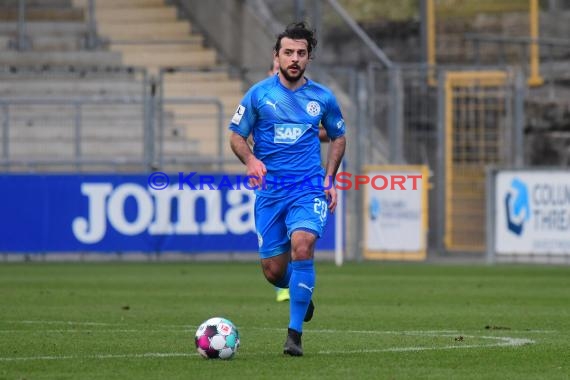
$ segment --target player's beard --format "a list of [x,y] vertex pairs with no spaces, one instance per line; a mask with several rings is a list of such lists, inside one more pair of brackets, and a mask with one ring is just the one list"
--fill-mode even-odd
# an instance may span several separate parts
[[297,66],[299,71],[297,75],[293,76],[288,74],[287,70],[284,70],[281,66],[280,68],[280,72],[287,81],[291,83],[294,83],[300,80],[304,75],[305,69],[303,69],[299,66]]

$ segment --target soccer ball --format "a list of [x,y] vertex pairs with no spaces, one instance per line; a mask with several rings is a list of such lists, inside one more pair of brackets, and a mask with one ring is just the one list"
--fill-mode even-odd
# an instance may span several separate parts
[[231,359],[236,353],[240,343],[239,337],[239,333],[235,325],[230,320],[223,318],[215,317],[207,320],[200,325],[197,330],[195,336],[195,343],[198,353],[203,357],[209,359]]

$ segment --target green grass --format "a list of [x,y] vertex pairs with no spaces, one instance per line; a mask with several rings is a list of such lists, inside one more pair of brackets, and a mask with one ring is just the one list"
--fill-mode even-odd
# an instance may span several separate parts
[[[428,378],[451,379],[568,379],[570,375],[570,267],[401,265],[372,263],[350,264],[340,268],[320,261],[317,266],[316,310],[314,320],[305,325],[304,340],[305,356],[301,358],[284,357],[281,352],[288,320],[288,304],[275,302],[273,288],[264,281],[257,263],[25,263],[0,265],[0,379],[218,379],[222,378],[255,379],[407,379]],[[193,339],[196,326],[210,316],[225,316],[238,325],[242,344],[235,359],[230,361],[204,360],[196,355]]]

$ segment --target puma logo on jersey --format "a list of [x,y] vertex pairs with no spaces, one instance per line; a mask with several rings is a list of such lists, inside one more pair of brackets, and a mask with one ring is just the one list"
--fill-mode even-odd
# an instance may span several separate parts
[[271,106],[275,109],[273,110],[276,111],[276,107],[277,101],[274,103],[273,103],[268,100],[266,100],[266,104]]
[[308,130],[311,128],[312,124],[274,124],[274,143],[281,144],[292,144],[298,141],[301,136]]

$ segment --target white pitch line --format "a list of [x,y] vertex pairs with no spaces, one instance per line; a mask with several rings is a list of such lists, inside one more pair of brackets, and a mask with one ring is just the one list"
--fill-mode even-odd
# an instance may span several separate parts
[[[462,345],[464,344],[441,346],[438,347],[434,346],[427,347],[423,346],[403,347],[395,347],[379,349],[343,350],[330,350],[316,352],[320,355],[341,354],[373,353],[392,352],[416,352],[432,350],[445,350],[456,349],[479,348],[506,347],[516,347],[525,345],[534,344],[534,340],[522,338],[484,336],[466,336],[467,338],[496,340],[497,342],[488,344],[484,344]],[[149,358],[163,358],[182,357],[199,356],[195,353],[144,353],[142,354],[109,354],[80,356],[76,355],[46,356],[16,357],[0,357],[0,362],[17,361],[48,360],[55,360],[94,359],[98,360],[109,359]],[[446,330],[444,334],[438,334],[433,331],[417,331],[413,333],[408,332],[409,335],[448,336],[454,336],[448,334],[450,330]],[[392,331],[368,331],[368,333],[395,333]],[[321,330],[321,332],[333,332],[333,330]],[[347,331],[353,333],[366,331]],[[317,329],[312,332],[319,332]],[[255,355],[260,356],[257,352]]]
[[[189,331],[197,329],[198,325],[154,325],[160,329],[149,330],[143,325],[133,327],[141,327],[141,329],[127,329],[134,326],[124,323],[109,323],[86,321],[43,320],[28,320],[16,321],[12,320],[4,321],[0,321],[0,323],[19,324],[26,324],[67,325],[75,327],[78,326],[89,326],[126,327],[122,330],[117,329],[101,330],[75,330],[78,332],[88,331],[97,332],[139,332],[143,331],[156,332],[164,332],[168,330],[177,330]],[[331,333],[335,334],[342,332],[356,334],[384,334],[407,335],[453,334],[471,332],[475,330],[378,330],[347,330],[325,329],[310,329],[309,327],[308,332],[323,333]],[[558,333],[558,330],[540,330],[500,330],[500,332],[519,333]],[[285,328],[268,327],[249,327],[243,330],[285,331]],[[62,330],[52,331],[55,332],[76,332],[73,330]],[[26,330],[9,330],[5,329],[0,332],[24,331]]]
[[118,325],[116,324],[111,323],[91,322],[86,322],[64,321],[60,321],[34,320],[24,320],[20,321],[2,321],[7,323],[22,324],[63,324],[74,325],[105,326],[109,326]]
[[83,356],[75,355],[49,356],[21,357],[0,357],[0,361],[19,361],[42,360],[59,360],[82,359],[118,359],[141,358],[159,358],[182,357],[198,356],[198,353],[145,353],[141,354],[113,354],[91,355],[87,355]]
[[0,330],[0,334],[27,333],[25,334],[34,333],[42,334],[49,333],[71,333],[69,334],[78,333],[143,333],[177,333],[184,332],[184,330],[177,330],[155,329],[151,330],[147,329],[95,329],[97,330],[89,329],[60,329],[38,330],[33,331],[27,330],[5,330]]
[[415,352],[433,350],[466,349],[464,348],[481,348],[504,347],[510,346],[511,347],[515,347],[536,343],[533,340],[507,337],[491,337],[485,336],[477,337],[467,336],[471,338],[493,339],[500,340],[500,342],[488,344],[458,345],[424,347],[420,346],[416,347],[397,347],[381,349],[342,350],[334,351],[330,350],[317,352],[320,354],[346,354],[369,353],[394,352]]
[[[437,347],[396,347],[381,349],[343,350],[330,350],[317,352],[318,355],[343,354],[374,353],[391,352],[416,352],[432,350],[438,350],[461,349],[472,348],[511,347],[515,347],[524,345],[533,344],[534,340],[505,337],[491,337],[485,336],[479,338],[500,340],[499,342],[490,344],[460,345],[452,345]],[[94,359],[98,360],[111,359],[148,358],[162,358],[189,357],[198,356],[198,353],[144,353],[142,354],[115,354],[93,355],[80,356],[76,355],[48,356],[22,357],[0,357],[0,362],[17,361],[52,360]],[[250,353],[259,357],[259,354]],[[237,354],[244,357],[244,354]]]
[[[30,320],[16,321],[12,320],[2,321],[0,319],[0,323],[15,324],[19,324],[58,325],[81,326],[101,326],[132,327],[127,323],[104,323],[100,322],[80,321],[46,320]],[[197,329],[199,325],[155,325],[155,327],[171,329]],[[146,326],[142,325],[142,330],[139,331],[147,331]]]

